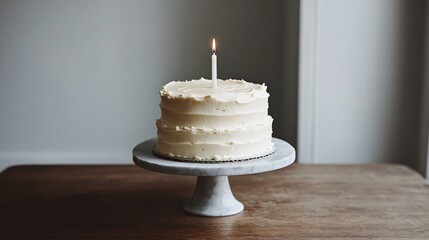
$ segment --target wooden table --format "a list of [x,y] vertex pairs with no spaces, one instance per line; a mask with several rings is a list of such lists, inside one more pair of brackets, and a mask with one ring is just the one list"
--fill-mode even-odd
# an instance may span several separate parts
[[196,177],[169,175],[151,172],[130,165],[54,166],[23,166],[11,168],[0,174],[0,239],[86,239],[179,238],[210,238],[221,239],[230,237],[255,238],[283,238],[287,237],[304,238],[396,238],[429,238],[429,186],[420,175],[405,166],[388,164],[370,165],[304,165],[296,164],[285,169],[263,174],[231,177],[230,181],[235,195],[245,206],[245,212],[234,216],[218,218],[197,217],[185,213],[181,208],[194,189]]

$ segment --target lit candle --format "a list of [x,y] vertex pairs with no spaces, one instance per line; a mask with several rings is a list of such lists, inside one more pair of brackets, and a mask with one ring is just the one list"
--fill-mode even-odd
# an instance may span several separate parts
[[216,49],[216,45],[215,40],[213,37],[212,48],[212,87],[215,88],[217,87],[217,62]]

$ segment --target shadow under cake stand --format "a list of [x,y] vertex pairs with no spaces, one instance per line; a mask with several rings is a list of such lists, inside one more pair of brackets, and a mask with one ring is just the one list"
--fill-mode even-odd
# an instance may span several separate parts
[[243,211],[244,207],[242,203],[236,200],[231,191],[228,179],[228,176],[244,175],[260,173],[274,170],[286,167],[293,163],[295,159],[295,149],[287,142],[273,137],[275,152],[267,156],[259,158],[242,161],[231,162],[209,163],[186,162],[168,159],[154,154],[153,150],[156,146],[157,139],[154,138],[143,142],[136,146],[133,150],[133,159],[135,164],[140,167],[153,171],[171,174],[198,176],[195,190],[192,196],[182,208],[187,212],[196,215],[217,217],[237,214]]

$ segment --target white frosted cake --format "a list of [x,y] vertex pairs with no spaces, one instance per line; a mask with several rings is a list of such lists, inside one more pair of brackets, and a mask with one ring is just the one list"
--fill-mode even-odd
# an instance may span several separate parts
[[268,115],[268,95],[265,85],[250,83],[243,80],[218,80],[218,87],[212,88],[212,81],[204,79],[199,80],[171,82],[164,86],[160,92],[161,98],[161,118],[156,121],[158,140],[156,149],[159,153],[175,158],[183,158],[198,161],[223,161],[245,159],[266,155],[273,151],[272,134],[272,117]]

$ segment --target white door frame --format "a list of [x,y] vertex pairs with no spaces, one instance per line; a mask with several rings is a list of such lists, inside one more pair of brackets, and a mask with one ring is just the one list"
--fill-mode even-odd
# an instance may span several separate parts
[[316,145],[315,138],[315,133],[317,121],[317,106],[319,67],[319,54],[320,6],[321,2],[318,0],[300,0],[300,25],[299,48],[299,70],[298,93],[298,131],[297,158],[300,163],[317,163],[314,154]]

